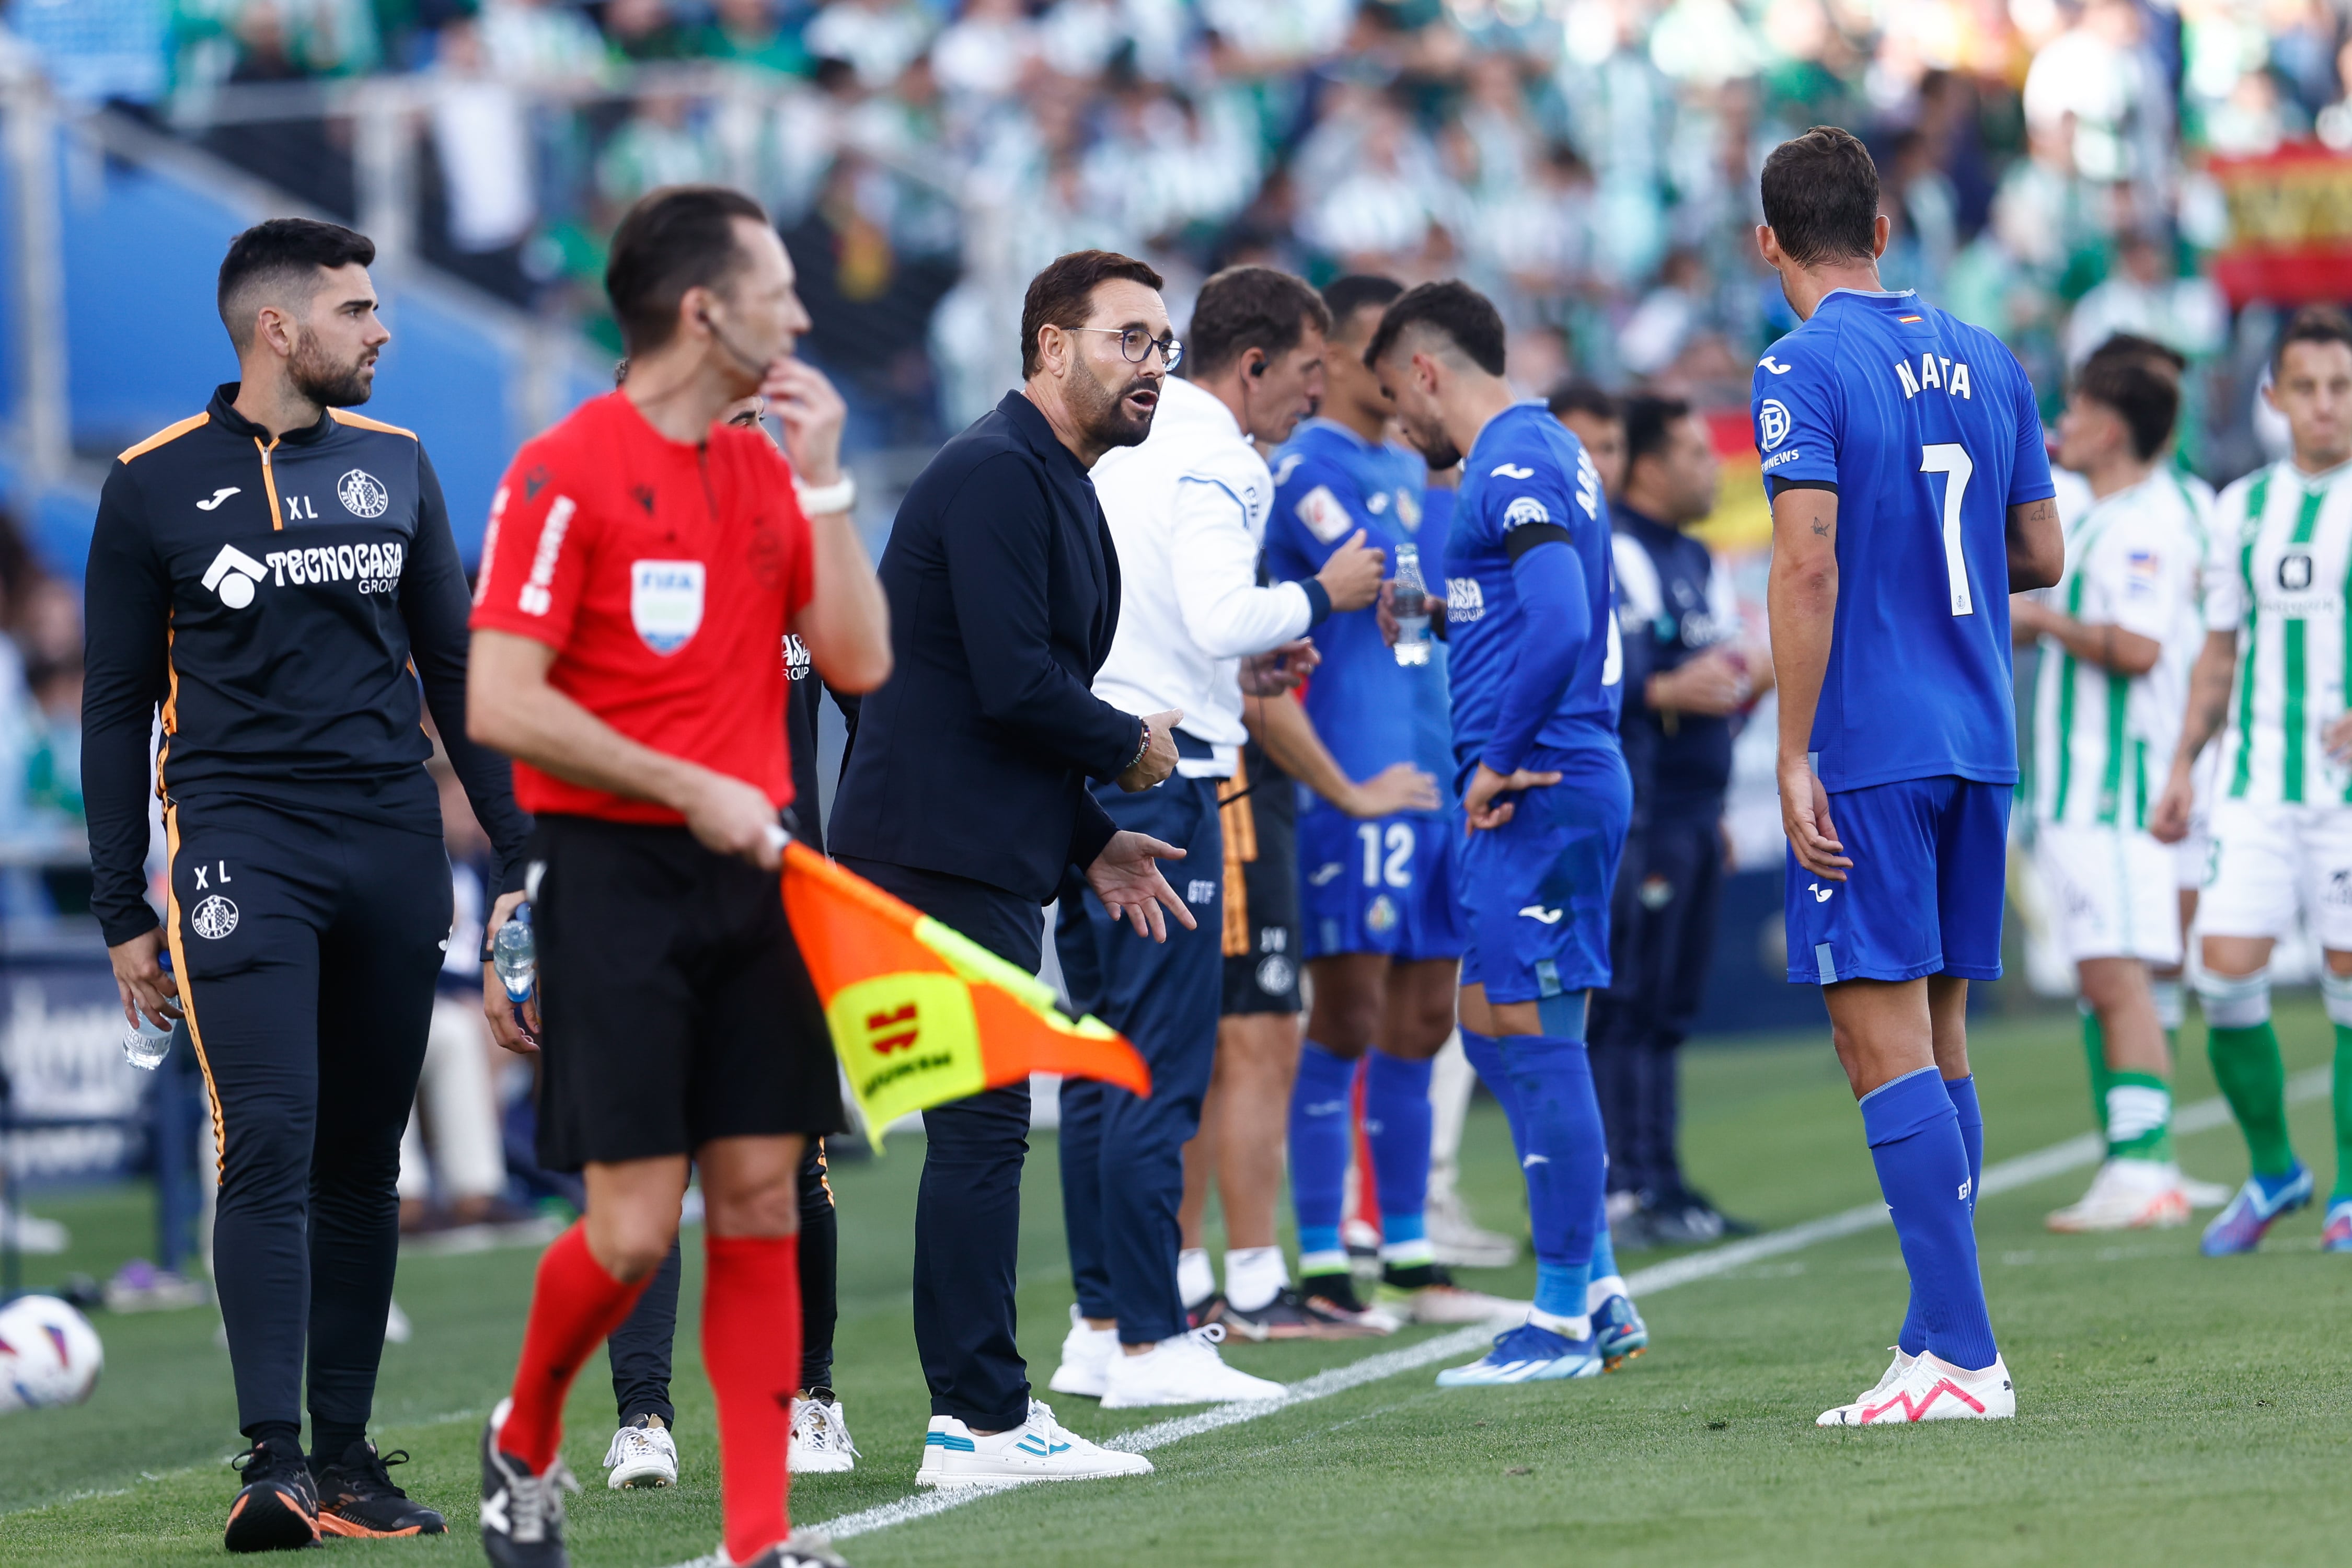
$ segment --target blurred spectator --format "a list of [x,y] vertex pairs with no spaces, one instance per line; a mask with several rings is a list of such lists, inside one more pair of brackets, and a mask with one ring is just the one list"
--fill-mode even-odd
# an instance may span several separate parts
[[446,232],[451,248],[468,257],[518,250],[537,218],[528,111],[523,98],[511,85],[491,74],[479,24],[467,16],[450,22],[440,30],[428,116],[446,206]]
[[534,84],[583,84],[602,79],[607,68],[607,48],[604,39],[581,12],[561,0],[483,0],[480,14],[483,44],[496,75],[512,82]]
[[873,89],[892,83],[923,51],[932,33],[932,21],[913,0],[834,0],[813,19],[803,35],[803,46],[812,56],[846,60],[855,69],[862,85]]
[[2126,234],[2118,243],[2116,269],[2105,280],[2088,291],[2076,305],[2066,331],[2066,355],[2069,367],[2079,366],[2098,345],[2117,333],[2135,334],[2159,342],[2197,362],[2221,347],[2227,326],[2226,304],[2210,279],[2178,276],[2170,234],[2147,226]]
[[694,52],[709,58],[751,67],[782,75],[805,76],[810,67],[809,56],[798,38],[783,26],[779,0],[717,0],[711,20],[694,37]]
[[613,218],[646,192],[665,185],[707,181],[716,174],[715,159],[694,121],[695,102],[681,92],[659,91],[640,96],[630,117],[610,140],[596,163],[596,192]]
[[688,58],[697,53],[696,41],[677,21],[670,0],[608,0],[604,16],[604,31],[614,52],[625,61],[635,63],[676,61]]

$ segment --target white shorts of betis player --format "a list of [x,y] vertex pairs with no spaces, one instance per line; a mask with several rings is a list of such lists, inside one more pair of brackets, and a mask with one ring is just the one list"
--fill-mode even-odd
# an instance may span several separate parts
[[2352,805],[2257,804],[2226,797],[2214,801],[2211,815],[2214,847],[2211,873],[2200,901],[2199,928],[2210,936],[2283,938],[2291,933],[2298,908],[2324,949],[2352,952]]
[[2182,954],[2172,849],[2142,830],[2116,826],[2044,824],[2035,839],[2035,855],[2053,904],[2058,943],[2070,962],[2113,957],[2137,958],[2159,966],[2179,963]]
[[2209,744],[2192,765],[2193,801],[2186,837],[2169,848],[2174,859],[2177,887],[2187,891],[2202,889],[2210,869],[2213,845],[2210,817],[2221,745]]

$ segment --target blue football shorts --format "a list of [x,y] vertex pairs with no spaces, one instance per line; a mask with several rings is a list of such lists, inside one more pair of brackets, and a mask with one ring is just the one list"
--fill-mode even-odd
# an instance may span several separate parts
[[1622,755],[1614,750],[1536,753],[1524,764],[1531,770],[1561,772],[1559,784],[1525,792],[1507,825],[1468,835],[1461,849],[1458,886],[1472,938],[1461,974],[1463,984],[1480,984],[1493,1005],[1529,1002],[1606,985],[1610,980],[1610,905],[1631,814],[1631,784]]
[[1852,864],[1843,883],[1816,879],[1787,851],[1784,902],[1790,983],[1823,985],[1852,979],[1899,982],[1940,973],[1973,980],[1999,979],[2006,872],[2006,837],[2013,786],[1942,776],[1901,781],[1828,795],[1831,825]]
[[1466,946],[1466,931],[1455,891],[1462,823],[1458,813],[1407,813],[1359,821],[1319,801],[1298,819],[1297,826],[1305,956],[1309,960],[1342,953],[1379,953],[1399,962],[1458,959]]

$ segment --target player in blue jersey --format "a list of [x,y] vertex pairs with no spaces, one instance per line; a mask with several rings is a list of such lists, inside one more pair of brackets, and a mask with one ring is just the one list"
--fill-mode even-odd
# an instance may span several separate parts
[[1589,1377],[1647,1342],[1610,1257],[1602,1209],[1606,1154],[1584,1040],[1587,993],[1609,981],[1609,898],[1630,815],[1630,786],[1617,736],[1621,651],[1612,604],[1610,531],[1599,475],[1579,442],[1539,402],[1517,403],[1505,379],[1504,327],[1492,303],[1464,283],[1451,281],[1417,286],[1390,307],[1363,357],[1392,400],[1402,429],[1434,468],[1464,464],[1445,564],[1455,773],[1467,829],[1457,877],[1470,930],[1459,999],[1465,1049],[1507,1110],[1525,1173],[1538,1260],[1537,1299],[1526,1323],[1501,1335],[1481,1361],[1440,1373],[1441,1386]]
[[1767,598],[1780,699],[1779,784],[1790,851],[1785,904],[1790,982],[1821,985],[1911,1280],[1911,1304],[1893,1364],[1870,1392],[1820,1416],[1822,1426],[2013,1415],[2014,1393],[1990,1327],[1971,1223],[1984,1140],[1963,1029],[1968,981],[1999,977],[2007,816],[2017,768],[2008,595],[2057,582],[2064,551],[2033,393],[2015,358],[1994,336],[1880,282],[1875,261],[1888,241],[1876,171],[1862,143],[1843,131],[1818,126],[1776,149],[1764,164],[1759,246],[1801,323],[1759,361],[1751,395],[1776,540]]
[[[1303,696],[1308,715],[1349,777],[1369,779],[1402,765],[1425,773],[1436,784],[1426,806],[1366,821],[1318,799],[1298,816],[1302,944],[1314,997],[1289,1110],[1289,1177],[1297,1221],[1301,1295],[1351,1315],[1360,1311],[1340,1232],[1350,1145],[1351,1089],[1359,1060],[1364,1061],[1364,1115],[1381,1226],[1381,1307],[1424,1324],[1484,1322],[1519,1305],[1456,1286],[1437,1262],[1424,1224],[1432,1142],[1431,1062],[1453,1033],[1455,974],[1465,941],[1454,889],[1457,842],[1444,644],[1425,639],[1402,658],[1386,642],[1377,607],[1331,615],[1315,632],[1321,661]],[[1415,451],[1382,439],[1389,405],[1360,355],[1403,286],[1385,278],[1343,276],[1323,291],[1332,320],[1323,416],[1306,422],[1272,459],[1277,494],[1265,532],[1265,570],[1276,582],[1313,578],[1332,552],[1359,534],[1400,563],[1414,560],[1426,584],[1439,584],[1443,547],[1423,531],[1427,465]]]

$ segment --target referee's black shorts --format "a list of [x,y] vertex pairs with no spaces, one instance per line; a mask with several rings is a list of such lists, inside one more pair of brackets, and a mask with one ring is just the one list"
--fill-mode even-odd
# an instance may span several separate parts
[[832,1133],[844,1126],[836,1071],[822,1008],[785,918],[778,879],[740,859],[709,851],[683,826],[625,824],[551,813],[538,817],[529,851],[544,1031],[537,1152],[550,1170],[692,1152],[712,1138]]
[[1240,772],[1220,788],[1221,799],[1246,788],[1247,794],[1228,800],[1222,809],[1226,851],[1222,1016],[1300,1013],[1299,982],[1300,905],[1296,840],[1296,784],[1252,742],[1244,749]]

